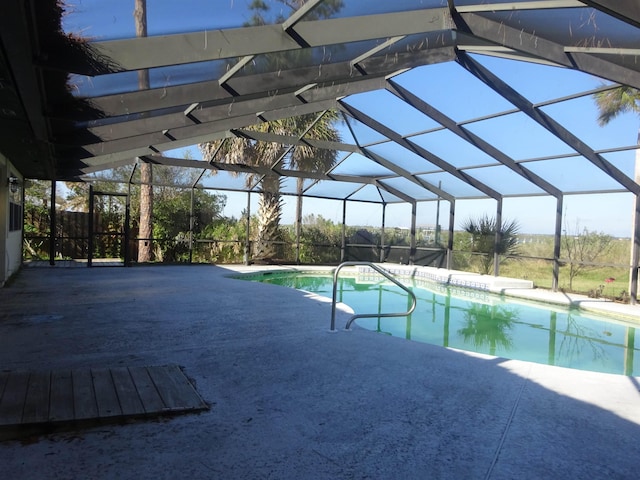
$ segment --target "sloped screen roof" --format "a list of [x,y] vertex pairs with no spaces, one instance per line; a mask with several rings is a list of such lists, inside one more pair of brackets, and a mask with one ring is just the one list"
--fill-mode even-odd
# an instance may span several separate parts
[[[87,38],[95,61],[82,61],[43,41],[38,32],[47,2],[32,2],[33,13],[11,5],[10,10],[23,15],[35,59],[32,68],[41,80],[24,83],[30,75],[16,69],[18,54],[10,40],[21,33],[4,19],[2,39],[5,51],[4,66],[13,70],[14,89],[22,99],[24,120],[29,120],[53,167],[44,170],[44,160],[16,162],[27,176],[78,180],[112,168],[144,161],[222,173],[202,176],[198,187],[240,189],[248,188],[231,172],[264,174],[270,168],[173,157],[162,152],[241,135],[259,142],[306,143],[316,148],[336,150],[337,163],[328,171],[297,171],[285,162],[270,169],[285,177],[306,177],[305,195],[353,200],[366,194],[366,201],[391,202],[465,198],[497,198],[514,195],[560,195],[566,193],[605,191],[640,192],[633,178],[635,143],[633,128],[599,127],[592,94],[623,84],[640,89],[640,8],[634,0],[541,0],[537,1],[409,0],[374,2],[367,0],[313,0],[287,3],[300,6],[294,11],[278,0],[263,1],[262,22],[256,22],[248,1],[152,1],[147,4],[147,37],[136,36],[132,0],[82,0],[70,7],[62,22],[63,31]],[[340,143],[255,132],[246,127],[267,121],[329,110],[340,111]],[[47,80],[50,71],[67,73],[73,97],[60,95]],[[92,108],[78,110],[76,101],[83,100]],[[39,107],[23,100],[34,93]],[[140,71],[148,72],[148,83],[140,83]]]

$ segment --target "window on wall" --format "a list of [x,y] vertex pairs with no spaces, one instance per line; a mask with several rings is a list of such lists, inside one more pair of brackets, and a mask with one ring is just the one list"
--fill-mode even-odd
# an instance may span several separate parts
[[[22,190],[22,186],[19,182],[14,185],[10,185],[9,192],[9,225],[10,231],[18,231],[22,229],[23,219]],[[17,178],[13,173],[9,176],[12,178]]]

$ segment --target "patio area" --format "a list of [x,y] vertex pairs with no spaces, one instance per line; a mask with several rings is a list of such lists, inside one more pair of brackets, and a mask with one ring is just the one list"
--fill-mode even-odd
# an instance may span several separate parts
[[[461,352],[387,336],[357,328],[350,332],[329,333],[330,301],[293,289],[231,279],[227,276],[250,267],[190,266],[152,266],[129,268],[24,268],[0,293],[0,372],[56,370],[141,368],[153,365],[178,365],[210,409],[173,417],[154,417],[79,427],[71,422],[53,433],[0,442],[0,460],[3,478],[149,478],[307,478],[312,479],[393,478],[537,479],[544,478],[637,478],[640,462],[640,383],[638,378],[587,372]],[[348,313],[339,312],[339,326],[344,325]]]

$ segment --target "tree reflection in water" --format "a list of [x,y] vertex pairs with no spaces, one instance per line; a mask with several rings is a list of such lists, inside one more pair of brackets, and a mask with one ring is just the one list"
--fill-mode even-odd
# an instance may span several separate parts
[[[380,317],[370,323],[360,324],[365,328],[383,333],[447,347],[452,346],[493,355],[566,367],[629,375],[637,371],[635,329],[631,326],[623,327],[614,323],[601,324],[602,320],[593,319],[574,311],[564,311],[525,305],[474,303],[468,299],[452,298],[447,288],[439,288],[426,295],[418,295],[418,309],[403,322],[399,319],[387,320]],[[338,301],[347,303],[355,310],[370,312],[377,304],[378,312],[382,312],[383,297],[391,301],[391,310],[410,300],[404,293],[385,283],[371,278],[361,281],[348,277],[339,279],[337,287]],[[305,290],[330,297],[333,285],[333,276],[324,274],[274,273],[261,274],[260,281]],[[457,336],[465,345],[460,347],[460,341],[454,341],[449,336]],[[427,322],[434,325],[435,329],[427,328]],[[548,323],[540,320],[548,315]]]
[[506,352],[511,349],[513,342],[511,337],[508,332],[512,327],[514,321],[518,320],[519,313],[517,309],[504,306],[496,306],[470,303],[464,314],[465,326],[458,330],[458,334],[462,336],[465,343],[472,342],[476,350],[484,346],[488,346],[490,355],[496,355],[497,346],[503,347]]
[[572,365],[579,362],[579,359],[584,358],[586,354],[582,351],[586,347],[591,349],[593,360],[601,361],[604,364],[607,358],[607,354],[602,344],[604,341],[601,334],[592,328],[586,327],[574,319],[572,313],[568,313],[566,320],[566,327],[563,331],[557,330],[557,333],[561,333],[563,337],[556,355],[556,361],[560,361],[564,365]]

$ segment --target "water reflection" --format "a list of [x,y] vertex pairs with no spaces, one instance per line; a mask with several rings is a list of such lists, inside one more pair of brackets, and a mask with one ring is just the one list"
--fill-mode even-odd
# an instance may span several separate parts
[[463,314],[466,325],[462,328],[458,329],[458,334],[462,336],[465,343],[470,343],[474,346],[475,350],[488,345],[490,355],[496,355],[496,348],[499,344],[506,351],[510,351],[513,345],[513,341],[508,332],[512,327],[514,321],[518,319],[518,310],[504,306],[486,305],[470,303],[468,308]]
[[[497,296],[482,292],[449,287],[420,280],[413,288],[419,303],[413,314],[406,317],[361,319],[357,323],[362,327],[382,333],[428,343],[516,359],[572,368],[629,375],[640,370],[636,362],[640,357],[635,355],[635,328],[625,323],[580,314],[576,311],[530,304],[508,302]],[[340,278],[338,285],[338,300],[347,304],[357,313],[407,311],[410,300],[404,292],[394,286],[369,276],[365,278]],[[289,274],[272,274],[262,280],[268,282],[314,292],[330,297],[332,290],[332,277]]]

